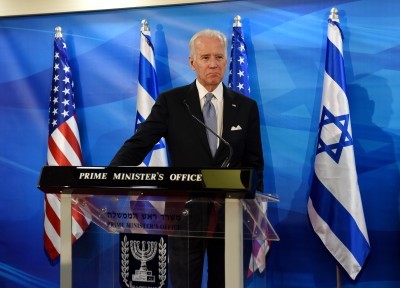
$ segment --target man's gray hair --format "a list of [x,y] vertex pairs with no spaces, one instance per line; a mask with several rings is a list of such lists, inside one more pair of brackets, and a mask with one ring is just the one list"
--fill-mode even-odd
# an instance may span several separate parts
[[204,30],[202,30],[193,35],[189,43],[190,56],[192,57],[194,54],[194,41],[200,37],[202,37],[217,38],[221,40],[224,46],[224,50],[226,55],[227,53],[227,40],[225,35],[221,32],[216,30],[206,29]]

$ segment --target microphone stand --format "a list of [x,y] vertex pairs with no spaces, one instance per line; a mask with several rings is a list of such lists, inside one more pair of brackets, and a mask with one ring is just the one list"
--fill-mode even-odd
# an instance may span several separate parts
[[233,149],[229,142],[228,142],[223,138],[220,136],[209,127],[202,121],[198,118],[192,113],[191,112],[190,108],[186,101],[186,99],[184,99],[183,102],[186,107],[188,112],[193,119],[194,119],[209,131],[215,136],[229,148],[229,154],[221,165],[222,168],[226,168],[229,167],[231,158],[232,158],[233,153]]

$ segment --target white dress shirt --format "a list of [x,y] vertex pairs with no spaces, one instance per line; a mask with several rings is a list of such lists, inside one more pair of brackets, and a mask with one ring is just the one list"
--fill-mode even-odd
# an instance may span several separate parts
[[[223,121],[223,87],[222,82],[218,85],[214,91],[210,91],[210,92],[196,80],[196,85],[199,93],[201,109],[202,109],[205,103],[206,95],[208,93],[212,93],[214,96],[211,101],[215,108],[217,117],[217,125],[218,131],[213,131],[215,132],[220,136],[222,135]],[[217,145],[219,146],[219,144],[220,140],[218,139]]]

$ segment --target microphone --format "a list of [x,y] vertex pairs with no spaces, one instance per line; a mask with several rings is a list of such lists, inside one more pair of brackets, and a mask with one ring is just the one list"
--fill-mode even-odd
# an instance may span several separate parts
[[229,148],[229,154],[221,165],[222,168],[226,168],[229,167],[231,158],[232,158],[233,153],[233,149],[229,142],[228,142],[223,138],[220,136],[209,127],[201,120],[194,115],[191,111],[189,106],[187,103],[186,99],[184,99],[183,102],[184,106],[185,105],[188,112],[192,118],[193,118],[204,127],[209,131],[215,136]]

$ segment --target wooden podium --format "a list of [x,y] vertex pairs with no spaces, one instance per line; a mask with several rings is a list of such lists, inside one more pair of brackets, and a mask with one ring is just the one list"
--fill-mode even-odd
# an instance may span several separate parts
[[[61,204],[61,236],[60,271],[60,288],[72,288],[72,243],[71,238],[72,228],[71,213],[75,206],[91,217],[93,223],[109,233],[139,233],[165,235],[169,237],[208,237],[225,239],[225,276],[226,288],[242,288],[244,283],[243,266],[243,239],[266,240],[280,240],[269,222],[265,212],[259,204],[278,200],[255,192],[256,174],[252,169],[211,168],[134,167],[82,167],[60,166],[45,166],[42,170],[37,187],[45,193],[60,194]],[[209,231],[209,227],[202,229],[192,229],[188,226],[181,225],[183,218],[190,214],[189,203],[194,201],[207,202],[224,207],[225,219],[222,231]],[[138,213],[154,214],[150,211],[143,211],[140,204],[152,203],[144,207],[153,207],[162,206],[162,211],[158,210],[154,217],[149,217],[146,223],[138,223]]]

